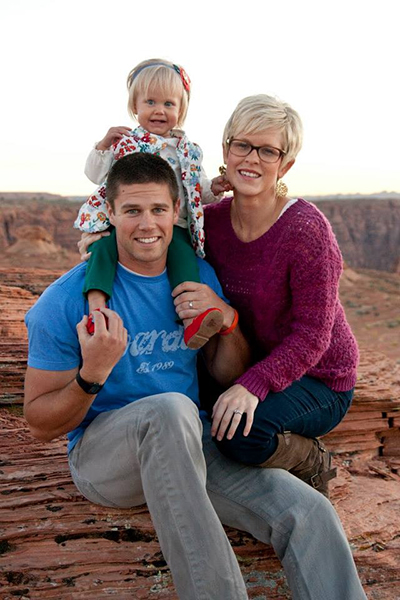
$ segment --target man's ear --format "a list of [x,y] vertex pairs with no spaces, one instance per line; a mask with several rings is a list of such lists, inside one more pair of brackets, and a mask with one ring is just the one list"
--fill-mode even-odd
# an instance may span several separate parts
[[109,202],[106,199],[106,204],[109,216],[109,220],[111,224],[115,226],[115,216],[112,208]]
[[295,161],[294,159],[293,159],[282,168],[280,170],[278,173],[278,178],[281,179],[291,168],[294,165]]
[[180,201],[179,196],[174,206],[174,215],[173,220],[174,224],[176,224],[179,218],[180,206]]

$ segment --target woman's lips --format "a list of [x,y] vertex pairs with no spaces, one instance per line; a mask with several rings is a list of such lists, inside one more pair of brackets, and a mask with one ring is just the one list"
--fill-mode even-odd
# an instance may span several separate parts
[[260,177],[260,174],[257,173],[252,171],[245,170],[241,169],[243,170],[239,170],[239,174],[244,177],[249,178],[255,179]]

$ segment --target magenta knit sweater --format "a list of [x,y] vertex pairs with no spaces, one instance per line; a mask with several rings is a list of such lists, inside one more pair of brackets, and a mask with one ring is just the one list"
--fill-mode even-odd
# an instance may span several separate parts
[[265,234],[252,242],[243,242],[236,236],[231,223],[230,212],[231,198],[206,207],[205,214],[207,259],[215,269],[226,296],[239,311],[241,327],[255,351],[255,364],[236,381],[264,401],[269,391],[281,391],[306,374],[321,380],[330,388],[337,391],[348,391],[355,386],[358,349],[338,297],[338,286],[342,268],[342,257],[330,225],[325,217],[316,207],[302,199],[291,205]]

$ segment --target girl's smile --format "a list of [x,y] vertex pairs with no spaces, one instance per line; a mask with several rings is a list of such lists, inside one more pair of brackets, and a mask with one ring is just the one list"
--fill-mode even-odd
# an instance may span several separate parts
[[178,122],[181,103],[181,96],[173,94],[167,96],[160,91],[154,93],[153,91],[145,96],[144,94],[139,94],[136,103],[137,120],[142,127],[149,132],[164,137],[170,137],[171,130],[175,128]]

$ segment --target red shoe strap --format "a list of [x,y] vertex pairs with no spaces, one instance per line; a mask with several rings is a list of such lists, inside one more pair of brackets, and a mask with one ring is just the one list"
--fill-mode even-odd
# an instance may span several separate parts
[[219,335],[224,336],[225,336],[231,333],[237,327],[239,319],[239,317],[238,313],[236,309],[234,309],[234,314],[235,312],[234,318],[231,325],[227,328],[219,332]]

